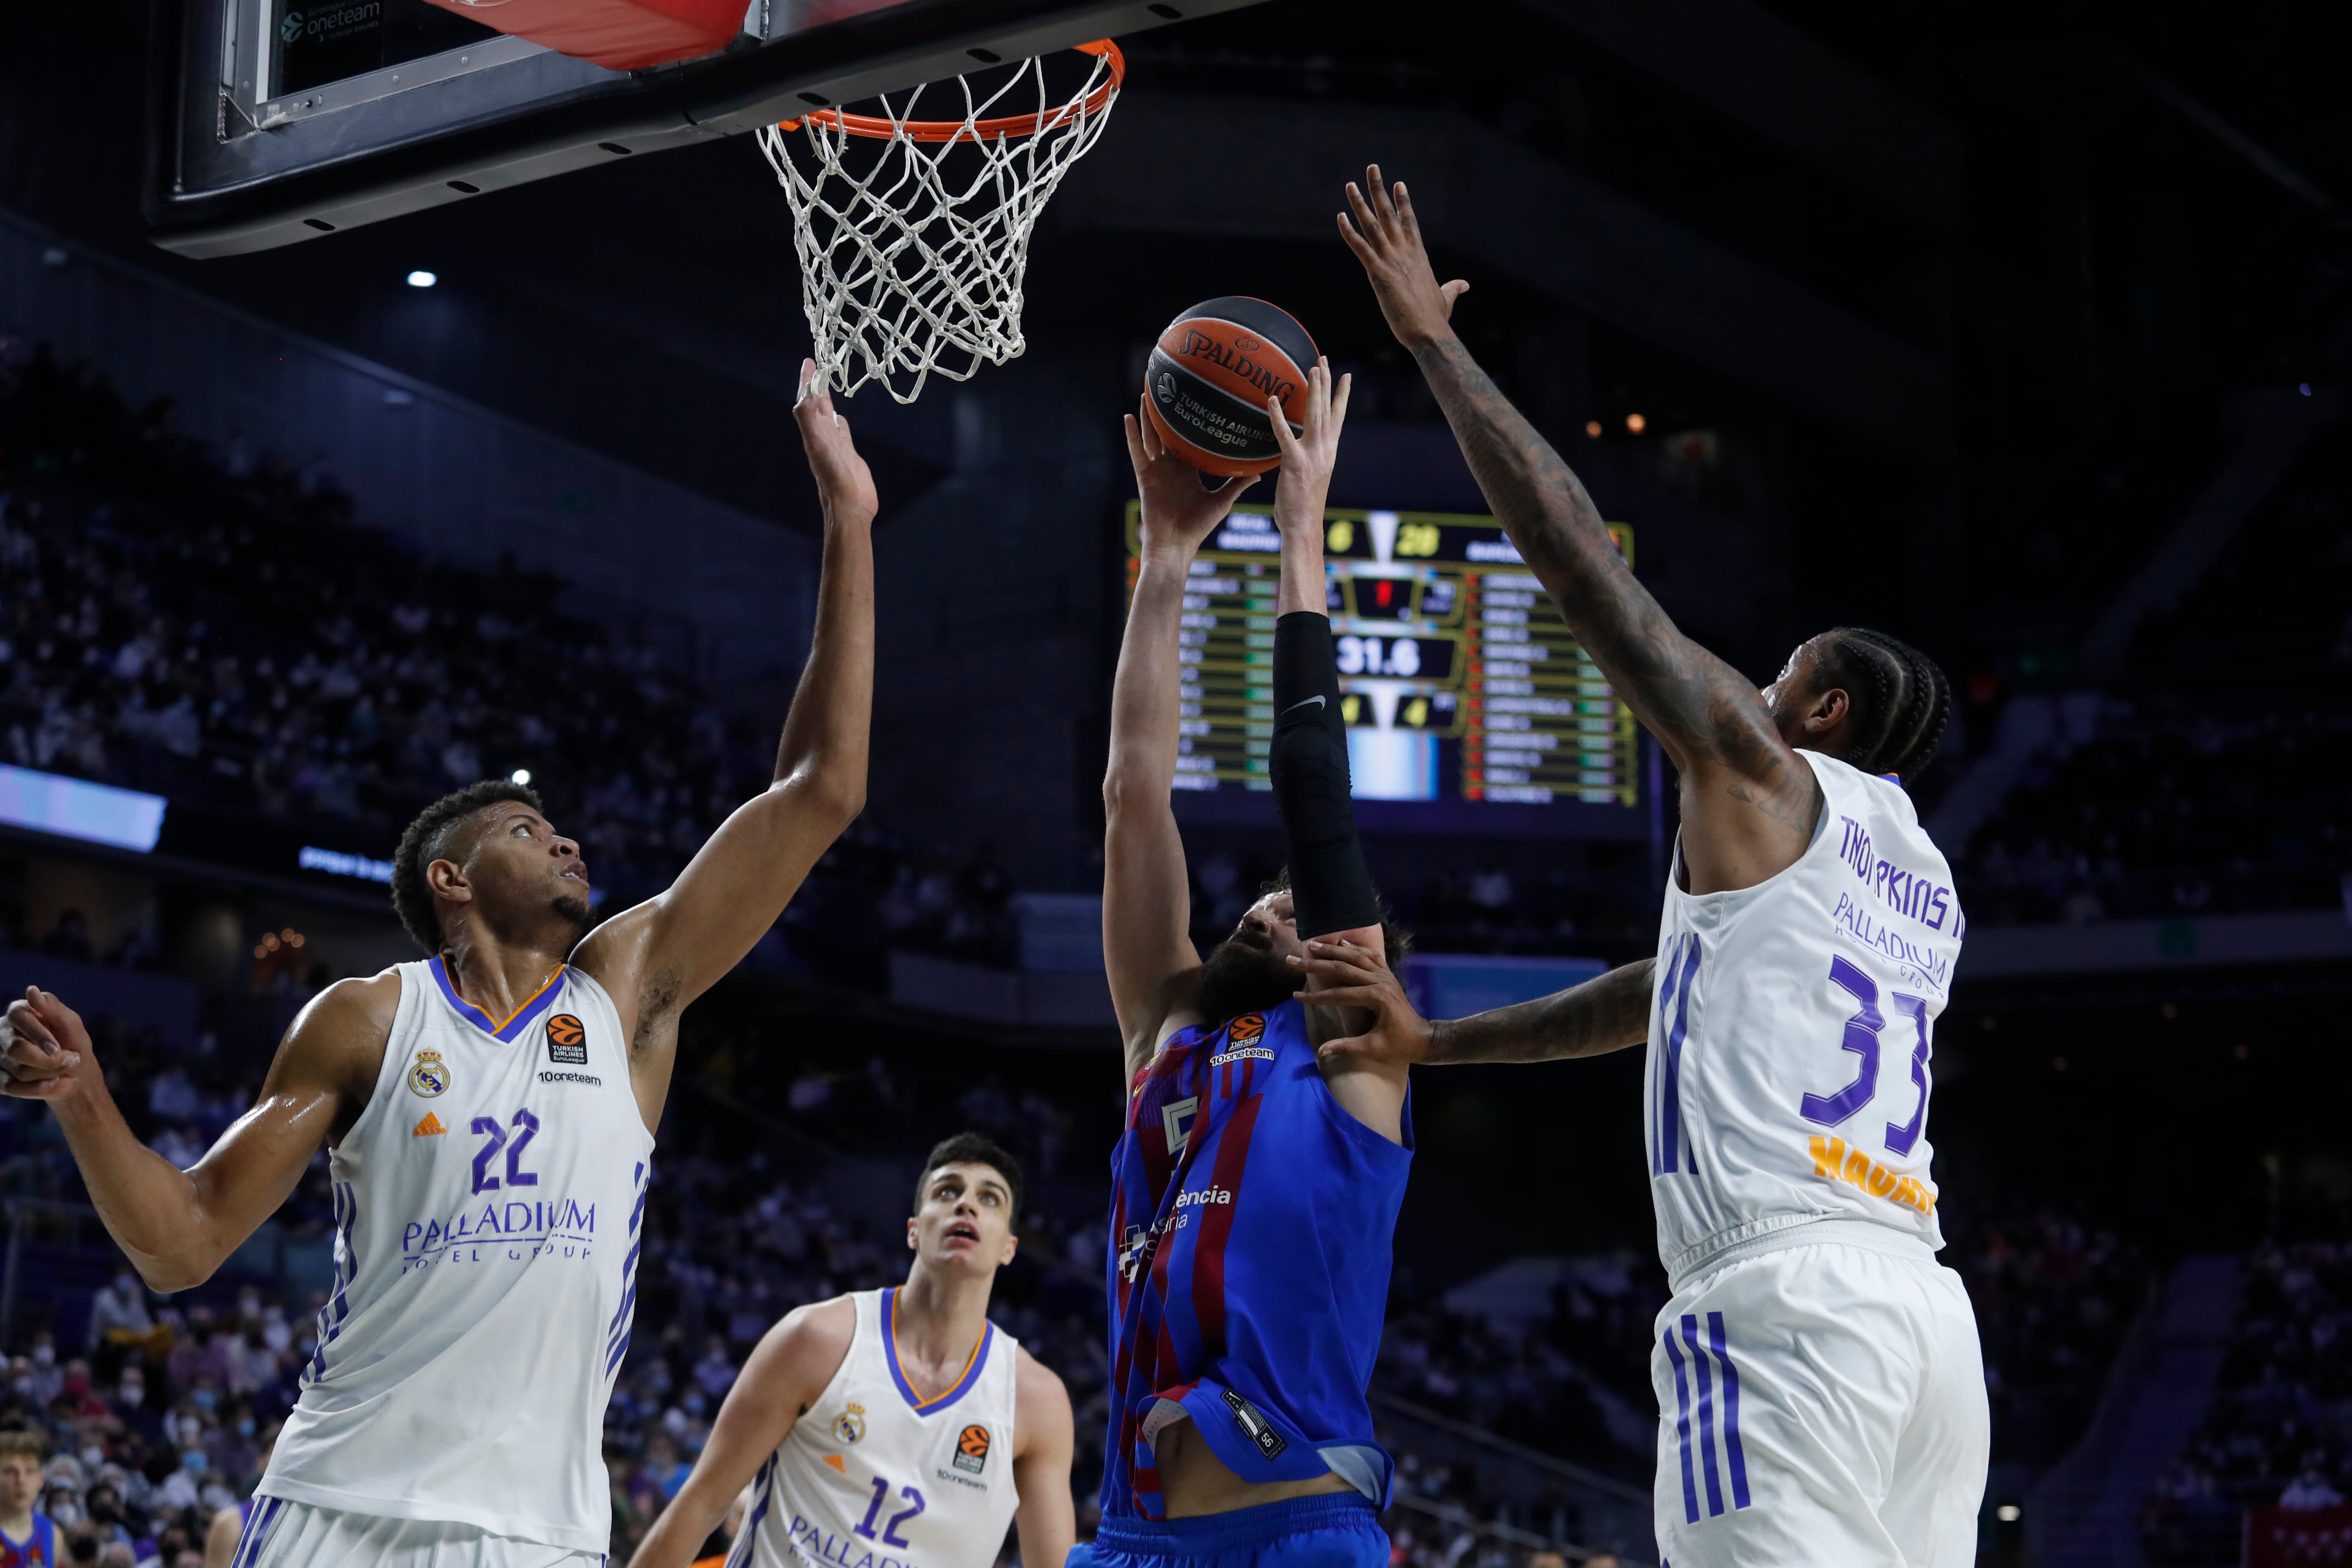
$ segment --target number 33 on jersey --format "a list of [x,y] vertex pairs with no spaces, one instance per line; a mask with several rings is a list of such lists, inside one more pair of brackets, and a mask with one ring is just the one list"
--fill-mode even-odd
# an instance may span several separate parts
[[1665,893],[1647,1061],[1647,1141],[1662,1257],[1675,1281],[1791,1226],[1827,1220],[1892,1228],[1940,1247],[1927,1126],[1934,1022],[1945,1005],[1965,926],[1947,861],[1920,826],[1910,799],[1898,785],[1817,753],[1799,751],[1821,783],[1825,805],[1813,840],[1795,864],[1754,888],[1696,896],[1682,891],[1679,859]]

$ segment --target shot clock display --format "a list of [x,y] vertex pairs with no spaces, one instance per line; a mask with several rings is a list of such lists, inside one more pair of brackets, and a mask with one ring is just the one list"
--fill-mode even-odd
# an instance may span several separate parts
[[[1640,800],[1635,723],[1492,517],[1333,509],[1325,514],[1327,592],[1349,731],[1353,793],[1360,799],[1543,804],[1564,800],[1633,808]],[[1272,663],[1280,542],[1270,515],[1236,510],[1201,551],[1192,567],[1181,626],[1182,732],[1177,784],[1182,791],[1265,790],[1273,717]],[[1130,502],[1127,520],[1129,595],[1138,569],[1139,509]],[[1612,536],[1631,563],[1632,530],[1611,523]]]

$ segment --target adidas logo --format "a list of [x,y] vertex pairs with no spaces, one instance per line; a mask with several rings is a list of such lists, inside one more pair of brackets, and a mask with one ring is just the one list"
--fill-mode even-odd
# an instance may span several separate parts
[[438,1121],[437,1117],[429,1110],[425,1117],[414,1127],[412,1136],[424,1136],[444,1134],[447,1130],[446,1126]]

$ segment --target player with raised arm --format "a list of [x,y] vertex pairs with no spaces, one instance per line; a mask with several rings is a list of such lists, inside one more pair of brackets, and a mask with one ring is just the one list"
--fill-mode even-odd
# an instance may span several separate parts
[[1024,1568],[1061,1568],[1076,1536],[1070,1483],[1074,1419],[1062,1381],[986,1319],[994,1277],[1016,1254],[1023,1174],[1008,1152],[975,1132],[943,1140],[928,1156],[906,1235],[913,1257],[904,1287],[841,1296],[793,1310],[767,1332],[729,1393],[692,1473],[632,1559],[632,1568],[685,1568],[747,1484],[754,1484],[746,1518],[728,1559],[730,1568],[803,1568],[807,1563],[897,1560],[928,1568],[991,1568],[1012,1524],[1017,1524]]
[[409,825],[395,856],[393,901],[428,959],[329,986],[297,1016],[252,1108],[187,1172],[139,1144],[112,1101],[81,1021],[56,996],[36,991],[8,1007],[7,1093],[49,1100],[102,1220],[151,1289],[173,1292],[202,1283],[285,1200],[323,1142],[331,1151],[335,1278],[296,1405],[276,1443],[236,1561],[240,1568],[353,1563],[457,1568],[580,1568],[602,1561],[611,1524],[601,1425],[613,1381],[629,1345],[649,1158],[672,1072],[680,1012],[748,952],[865,800],[873,663],[872,480],[842,421],[805,363],[796,418],[824,506],[823,566],[813,645],[780,742],[772,785],[732,813],[665,893],[592,927],[587,868],[524,787],[486,780],[434,804]]
[[[1661,1559],[1684,1568],[1806,1563],[1813,1568],[1958,1568],[1972,1560],[1989,1447],[1988,1405],[1974,1319],[1958,1276],[1934,1260],[1941,1241],[1926,1130],[1932,1024],[1945,1004],[1964,927],[1948,862],[1924,832],[1899,780],[1928,761],[1948,721],[1948,683],[1931,660],[1882,633],[1839,627],[1804,642],[1764,690],[1681,634],[1630,572],[1578,478],[1484,374],[1448,322],[1463,282],[1437,283],[1403,186],[1388,187],[1374,166],[1337,220],[1397,338],[1422,367],[1490,505],[1595,662],[1676,765],[1683,821],[1665,899],[1648,1024],[1647,1144],[1660,1251],[1673,1289],[1652,1362],[1661,1415],[1655,1512]],[[1348,1000],[1386,1005],[1380,1026],[1333,1053],[1406,1059],[1430,1037],[1397,1012],[1392,989],[1374,977]],[[1501,1057],[1535,1049],[1540,1003],[1516,1019],[1467,1020],[1453,1036]],[[1326,982],[1362,969],[1337,954],[1307,966]]]
[[1203,489],[1199,474],[1163,449],[1149,419],[1129,418],[1125,431],[1141,496],[1141,561],[1116,676],[1107,800],[1104,941],[1129,1088],[1127,1127],[1115,1156],[1108,1264],[1112,1386],[1098,1538],[1071,1560],[1107,1568],[1289,1561],[1373,1568],[1390,1557],[1375,1512],[1389,1501],[1393,1465],[1374,1438],[1366,1394],[1381,1331],[1394,1227],[1412,1155],[1406,1069],[1400,1062],[1349,1058],[1318,1065],[1314,1045],[1346,1029],[1330,1010],[1301,1005],[1302,976],[1288,966],[1305,931],[1362,948],[1377,971],[1402,954],[1402,937],[1385,921],[1355,833],[1322,560],[1323,507],[1349,392],[1321,363],[1309,373],[1305,419],[1297,433],[1271,408],[1282,460],[1274,509],[1282,541],[1271,766],[1290,855],[1288,884],[1260,897],[1204,965],[1189,940],[1189,881],[1171,796],[1180,747],[1180,622],[1193,557],[1247,482]]

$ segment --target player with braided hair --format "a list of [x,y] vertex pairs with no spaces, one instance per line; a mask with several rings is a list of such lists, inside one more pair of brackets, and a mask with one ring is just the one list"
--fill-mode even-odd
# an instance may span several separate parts
[[1437,283],[1403,186],[1385,187],[1374,167],[1338,220],[1398,339],[1419,362],[1492,509],[1603,673],[1676,765],[1682,820],[1655,956],[1553,997],[1451,1022],[1424,1022],[1369,954],[1317,942],[1297,961],[1326,1005],[1371,1009],[1371,1028],[1323,1045],[1324,1056],[1402,1062],[1533,1061],[1647,1045],[1646,1143],[1660,1252],[1675,1293],[1657,1321],[1652,1368],[1661,1412],[1654,1509],[1661,1562],[1679,1568],[1960,1568],[1972,1561],[1989,1447],[1989,1410],[1974,1319],[1957,1275],[1938,1265],[1937,1195],[1926,1132],[1934,1021],[1945,1005],[1965,925],[1948,868],[1899,783],[1930,760],[1948,721],[1949,684],[1929,658],[1885,633],[1843,626],[1807,640],[1764,690],[1682,634],[1631,573],[1577,477],[1480,369],[1448,321],[1465,283]]
[[1948,721],[1951,689],[1942,668],[1911,646],[1883,633],[1858,627],[1838,627],[1817,638],[1816,679],[1851,690],[1865,687],[1870,692],[1843,759],[1867,773],[1908,777],[1935,754]]

